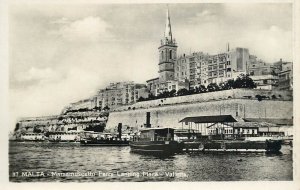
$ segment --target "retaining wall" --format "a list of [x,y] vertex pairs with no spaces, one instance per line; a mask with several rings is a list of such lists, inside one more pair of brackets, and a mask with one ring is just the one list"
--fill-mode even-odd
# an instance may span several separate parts
[[[293,115],[293,101],[275,100],[267,100],[259,101],[255,99],[228,99],[226,100],[218,100],[206,102],[185,103],[168,105],[163,105],[155,107],[141,108],[135,110],[117,111],[111,112],[109,116],[107,124],[107,128],[115,127],[120,123],[127,125],[131,127],[139,127],[145,124],[146,120],[146,112],[151,112],[151,123],[153,127],[161,126],[165,127],[169,127],[180,128],[182,124],[178,122],[183,118],[191,116],[221,115],[230,115],[234,116],[237,120],[241,121],[241,118],[286,118],[290,119]],[[233,95],[231,91],[228,95]]]

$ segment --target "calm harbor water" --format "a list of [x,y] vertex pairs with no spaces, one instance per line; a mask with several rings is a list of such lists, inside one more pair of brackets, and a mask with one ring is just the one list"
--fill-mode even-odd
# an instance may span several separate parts
[[42,142],[38,143],[30,142],[23,143],[19,142],[10,142],[9,147],[9,171],[10,181],[15,182],[35,182],[39,181],[52,182],[56,181],[65,182],[71,182],[78,181],[82,182],[97,181],[257,181],[261,180],[266,181],[270,181],[277,180],[284,181],[293,179],[292,156],[292,152],[289,146],[283,146],[280,154],[250,153],[228,153],[224,154],[218,153],[200,153],[186,154],[186,153],[165,158],[160,158],[151,156],[135,154],[130,152],[130,147],[86,147],[73,143],[52,143]]

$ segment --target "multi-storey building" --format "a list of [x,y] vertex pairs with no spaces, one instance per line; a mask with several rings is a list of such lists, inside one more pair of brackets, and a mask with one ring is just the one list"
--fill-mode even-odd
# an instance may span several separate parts
[[256,83],[258,89],[266,89],[270,90],[277,87],[278,85],[278,74],[280,68],[274,64],[270,64],[265,62],[261,60],[257,60],[256,56],[251,55],[250,58],[250,63],[248,67],[248,72],[247,72],[255,83]]
[[231,62],[226,61],[228,57],[226,53],[222,53],[222,54],[213,55],[209,57],[207,65],[207,83],[203,83],[206,85],[212,83],[218,83],[226,81],[228,77],[229,77],[232,76],[227,74],[232,72],[230,67],[231,66],[227,64]]
[[149,90],[147,89],[146,85],[142,84],[137,84],[131,81],[129,82],[124,82],[112,83],[104,89],[100,89],[95,97],[97,100],[97,107],[99,107],[103,108],[107,106],[110,108],[119,107],[117,106],[132,104],[136,102],[137,102],[140,97],[147,98],[149,94]]
[[228,50],[227,52],[214,55],[210,55],[199,52],[193,53],[189,55],[185,55],[179,56],[176,62],[175,67],[175,80],[188,80],[190,89],[196,86],[202,85],[206,86],[211,83],[218,83],[223,82],[229,79],[235,78],[242,73],[246,73],[247,67],[249,60],[249,54],[248,49],[242,48],[237,48],[230,51]]
[[114,108],[119,106],[132,104],[138,101],[141,97],[146,98],[148,98],[149,94],[149,90],[148,90],[146,85],[144,84],[138,84],[131,81],[129,82],[122,82],[112,83],[104,89],[100,89],[95,96],[92,97],[87,99],[81,100],[77,102],[72,103],[64,108],[64,111],[69,110],[88,109],[92,109],[96,107],[99,107],[103,109],[105,107]]
[[293,67],[292,62],[283,62],[281,68],[282,68],[280,72],[278,72],[278,89],[283,90],[292,90],[293,88]]
[[158,95],[160,91],[159,88],[159,83],[160,85],[159,80],[159,78],[157,77],[158,78],[154,78],[146,81],[148,90],[149,90],[152,95],[156,96]]
[[209,58],[208,54],[204,54],[203,52],[195,52],[191,54],[186,56],[185,54],[179,56],[176,62],[175,67],[175,79],[180,81],[184,81],[188,80],[189,82],[189,88],[193,88],[198,85],[204,84],[204,81],[206,84],[207,76],[208,75],[203,75],[204,73],[206,74],[207,68],[207,63]]

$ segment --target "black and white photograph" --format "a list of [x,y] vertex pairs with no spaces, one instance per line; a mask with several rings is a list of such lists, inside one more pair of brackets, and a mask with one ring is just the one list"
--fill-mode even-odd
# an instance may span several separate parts
[[7,180],[9,184],[37,183],[64,183],[119,182],[183,182],[239,182],[284,182],[294,184],[297,174],[295,159],[298,153],[294,149],[297,144],[295,129],[297,125],[294,88],[295,66],[295,1],[289,1],[241,3],[235,2],[154,2],[106,3],[94,2],[32,2],[24,0],[20,2],[14,1],[7,4],[7,108],[7,125],[1,128],[7,128],[7,165],[8,169]]

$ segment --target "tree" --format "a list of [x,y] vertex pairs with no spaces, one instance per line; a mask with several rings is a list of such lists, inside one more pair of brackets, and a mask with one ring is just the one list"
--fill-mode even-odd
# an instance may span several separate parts
[[177,93],[178,96],[183,96],[188,95],[189,91],[187,89],[183,88],[177,91]]
[[240,74],[234,82],[233,87],[236,88],[249,88],[251,89],[256,88],[256,84],[254,82],[249,76],[248,74],[244,75],[246,74]]
[[175,97],[176,95],[176,90],[174,89],[169,92],[169,97]]
[[152,93],[150,93],[148,99],[148,100],[152,100],[156,99],[156,95],[155,97]]
[[223,82],[219,83],[219,89],[222,90],[227,90],[225,89],[226,85],[225,87],[226,83],[227,82]]
[[202,93],[207,91],[207,89],[204,85],[200,85],[198,88],[198,90],[201,94]]
[[157,96],[159,98],[166,98],[170,97],[169,91],[164,91]]
[[188,91],[188,95],[191,95],[196,93],[196,89],[192,88],[191,87]]
[[234,84],[234,80],[232,79],[230,79],[226,81],[225,84],[225,88],[226,90],[231,89],[233,88]]
[[146,101],[145,100],[145,98],[141,96],[140,98],[139,96],[138,102]]
[[221,88],[215,83],[212,83],[208,85],[207,88],[207,90],[210,92],[217,91]]

